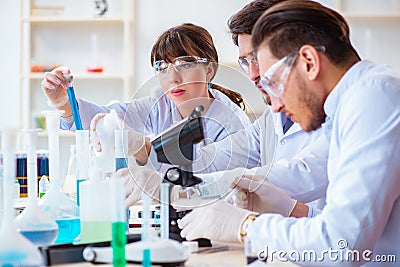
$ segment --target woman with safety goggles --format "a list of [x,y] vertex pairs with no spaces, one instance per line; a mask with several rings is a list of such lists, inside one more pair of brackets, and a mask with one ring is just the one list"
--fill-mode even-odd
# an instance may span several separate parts
[[[250,125],[250,121],[247,115],[243,112],[244,106],[243,100],[240,94],[212,83],[218,67],[218,55],[211,36],[204,28],[189,23],[185,23],[166,30],[158,39],[151,50],[151,62],[160,85],[151,96],[135,99],[129,103],[115,103],[105,106],[101,106],[79,98],[77,99],[83,127],[88,129],[91,124],[91,139],[97,149],[101,150],[95,129],[98,120],[112,109],[116,110],[119,117],[131,131],[129,138],[129,155],[134,155],[140,163],[146,164],[150,155],[152,164],[157,164],[154,168],[160,171],[160,167],[156,162],[154,152],[151,152],[150,137],[158,134],[175,123],[187,117],[195,107],[200,105],[204,107],[203,115],[205,141],[202,145],[222,140],[231,134]],[[65,111],[60,128],[74,130],[75,128],[66,90],[70,82],[64,77],[72,77],[71,71],[65,67],[60,67],[47,74],[42,82],[43,89],[50,103],[57,108]]]

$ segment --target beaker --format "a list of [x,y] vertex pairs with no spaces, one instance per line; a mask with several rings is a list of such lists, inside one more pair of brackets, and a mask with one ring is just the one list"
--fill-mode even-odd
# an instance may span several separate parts
[[14,212],[12,195],[13,193],[13,185],[16,175],[16,168],[15,153],[17,134],[17,130],[9,129],[2,130],[2,135],[1,139],[4,164],[3,181],[4,191],[2,197],[4,197],[4,217],[0,233],[0,260],[1,266],[43,266],[43,259],[41,254],[36,246],[18,232],[15,226],[14,220]]
[[27,206],[19,216],[15,219],[17,230],[33,243],[39,246],[47,246],[53,244],[57,237],[58,233],[58,227],[55,221],[51,218],[39,208],[37,198],[38,185],[37,184],[37,157],[36,153],[37,139],[37,134],[39,129],[26,130],[27,162],[28,190],[28,202]]
[[71,243],[79,235],[80,231],[79,209],[77,205],[65,194],[61,190],[62,182],[60,174],[59,161],[59,133],[60,117],[61,111],[46,111],[42,113],[46,116],[46,124],[48,132],[49,150],[49,173],[50,187],[48,192],[40,199],[39,205],[51,218],[55,220],[59,228],[58,236],[55,242],[56,244],[65,243]]

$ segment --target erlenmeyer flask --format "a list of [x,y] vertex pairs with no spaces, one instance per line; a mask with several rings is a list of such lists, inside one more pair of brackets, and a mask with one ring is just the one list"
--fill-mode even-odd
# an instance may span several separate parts
[[58,227],[55,221],[51,218],[38,207],[37,198],[37,158],[36,154],[37,134],[38,130],[31,129],[33,130],[26,130],[27,158],[28,191],[28,205],[19,216],[15,220],[18,231],[31,241],[33,243],[39,246],[47,246],[53,244],[58,235]]
[[48,132],[49,148],[49,173],[50,187],[48,192],[40,199],[39,205],[44,211],[46,213],[57,222],[59,229],[58,236],[55,242],[56,244],[65,243],[71,243],[79,235],[80,231],[79,208],[70,198],[61,191],[62,182],[60,174],[59,163],[59,132],[60,117],[61,111],[46,111],[42,113],[46,116],[46,123]]
[[2,131],[2,136],[1,140],[2,146],[4,165],[3,179],[4,185],[4,191],[2,196],[4,196],[4,218],[2,226],[0,230],[0,256],[0,263],[4,266],[43,266],[43,259],[37,247],[33,245],[30,241],[20,234],[17,230],[14,223],[14,214],[12,194],[13,194],[13,185],[16,175],[16,170],[15,151],[17,134],[17,130],[8,129]]

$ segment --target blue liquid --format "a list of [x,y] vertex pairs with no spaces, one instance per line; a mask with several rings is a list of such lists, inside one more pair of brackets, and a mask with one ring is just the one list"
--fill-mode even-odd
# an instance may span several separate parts
[[77,197],[76,195],[77,199],[76,197],[77,201],[77,205],[80,206],[80,193],[79,184],[82,182],[88,180],[86,179],[77,179],[76,182],[76,187]]
[[60,219],[56,220],[56,224],[57,223],[59,228],[59,232],[58,237],[55,242],[57,244],[65,243],[69,243],[73,242],[76,237],[80,234],[80,219],[78,218],[74,218],[72,219]]
[[59,230],[56,229],[52,230],[32,231],[20,231],[20,233],[36,245],[40,246],[49,245],[53,244],[56,239],[58,234],[58,231]]
[[115,159],[116,161],[116,171],[122,168],[127,168],[128,165],[127,162],[128,159],[126,158],[117,158]]

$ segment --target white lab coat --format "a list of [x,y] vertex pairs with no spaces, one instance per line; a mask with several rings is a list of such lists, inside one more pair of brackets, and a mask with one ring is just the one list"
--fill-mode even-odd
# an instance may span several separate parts
[[300,126],[295,122],[284,135],[281,117],[281,113],[273,113],[268,109],[249,127],[234,134],[217,143],[202,148],[198,153],[198,160],[193,164],[193,170],[204,173],[241,167],[247,168],[264,167],[252,170],[259,175],[264,174],[274,184],[294,198],[304,203],[319,200],[311,206],[321,208],[326,204],[324,199],[327,183],[326,161],[328,156],[328,143],[321,130],[308,133],[301,130]]
[[[165,95],[161,89],[157,89],[152,96],[136,99],[129,103],[115,103],[105,106],[101,106],[82,99],[78,99],[79,109],[83,127],[85,129],[89,129],[92,118],[98,113],[108,113],[111,109],[115,109],[121,119],[122,117],[126,124],[138,132],[150,137],[157,135],[175,123],[181,121],[182,117],[177,109],[175,104],[168,98]],[[214,96],[214,100],[205,114],[202,114],[204,125],[204,141],[195,145],[195,149],[209,143],[220,141],[230,135],[246,127],[250,126],[251,122],[246,114],[224,94],[219,91],[214,89],[210,89],[210,93]],[[152,149],[148,166],[157,170],[163,173],[169,166],[162,167],[157,161],[155,153]],[[62,119],[61,128],[66,129],[75,129],[73,122],[69,123]]]
[[[361,61],[353,66],[342,78],[327,98],[324,107],[327,119],[323,127],[330,142],[328,165],[328,173],[327,204],[319,215],[314,218],[285,218],[279,215],[267,214],[258,217],[249,229],[249,237],[258,249],[264,249],[266,245],[269,251],[313,251],[320,257],[324,250],[334,249],[341,252],[373,250],[374,255],[395,255],[397,260],[400,260],[400,152],[400,80],[386,66],[377,66],[367,61]],[[325,261],[297,262],[308,266],[357,266],[363,264],[367,266],[398,266],[398,263],[362,262],[333,262],[325,254]],[[345,248],[338,249],[338,241],[341,245],[346,244]]]

